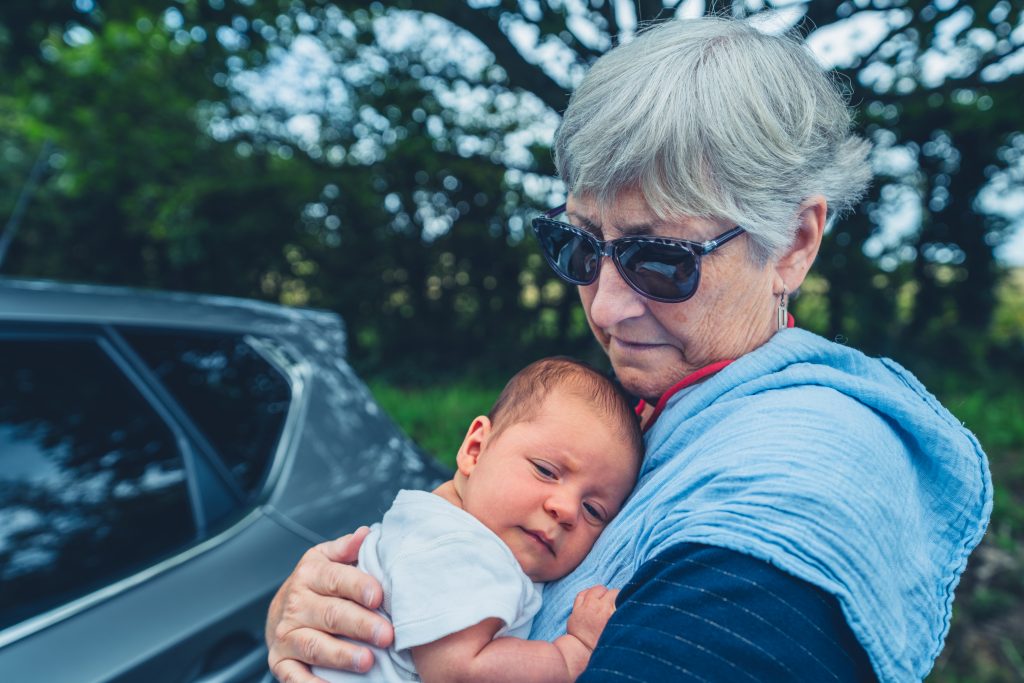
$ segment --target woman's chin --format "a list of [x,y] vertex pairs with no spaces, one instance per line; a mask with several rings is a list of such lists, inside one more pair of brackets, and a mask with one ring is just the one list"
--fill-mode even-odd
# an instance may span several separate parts
[[625,390],[633,395],[644,399],[649,403],[656,403],[664,393],[676,383],[679,379],[661,372],[641,367],[627,365],[621,367],[613,362],[616,377]]
[[608,349],[608,354],[616,376],[623,387],[634,396],[640,397],[651,403],[655,403],[667,391],[682,379],[691,371],[681,359],[678,349],[667,345],[651,345],[645,348],[631,348],[616,344],[614,340]]

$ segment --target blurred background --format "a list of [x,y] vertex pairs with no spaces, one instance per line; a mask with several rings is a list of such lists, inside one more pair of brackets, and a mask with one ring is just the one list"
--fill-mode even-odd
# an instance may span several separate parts
[[589,63],[648,21],[713,12],[755,16],[765,31],[797,30],[851,98],[861,134],[873,141],[876,181],[860,210],[831,228],[811,278],[792,306],[800,326],[909,366],[978,437],[989,453],[997,492],[992,524],[958,591],[954,624],[932,681],[1024,681],[1024,209],[1024,3],[891,0],[797,3],[590,0],[433,0],[361,3],[283,0],[17,0],[0,6],[0,275],[224,294],[337,311],[347,322],[350,360],[398,422],[425,448],[450,463],[469,418],[486,410],[509,374],[539,356],[563,352],[603,363],[573,292],[552,277],[527,235],[530,217],[565,200],[563,186],[554,176],[550,145],[559,116]]

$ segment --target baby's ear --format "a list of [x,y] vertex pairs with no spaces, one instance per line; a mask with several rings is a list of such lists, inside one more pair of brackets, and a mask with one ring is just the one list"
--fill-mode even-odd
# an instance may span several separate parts
[[484,449],[491,430],[491,422],[487,416],[477,416],[471,424],[458,452],[456,460],[458,472],[464,476],[469,476],[476,465]]

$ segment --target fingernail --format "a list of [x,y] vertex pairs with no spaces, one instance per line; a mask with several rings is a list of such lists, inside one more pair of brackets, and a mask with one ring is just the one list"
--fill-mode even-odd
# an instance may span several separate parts
[[363,599],[362,601],[364,606],[370,607],[374,598],[374,590],[368,586],[364,588],[362,594]]
[[374,627],[371,637],[372,642],[379,647],[383,646],[382,642],[383,636],[383,626],[381,623],[377,623]]
[[353,664],[356,671],[361,672],[366,671],[369,667],[369,653],[365,650],[358,650],[354,656]]

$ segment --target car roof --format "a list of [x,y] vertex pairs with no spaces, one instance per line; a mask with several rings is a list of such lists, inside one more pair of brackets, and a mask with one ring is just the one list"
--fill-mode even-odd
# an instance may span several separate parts
[[0,320],[8,320],[94,323],[181,327],[207,330],[246,331],[262,330],[285,334],[312,327],[339,332],[343,324],[337,315],[328,311],[288,307],[247,299],[225,296],[162,291],[110,286],[0,277]]

